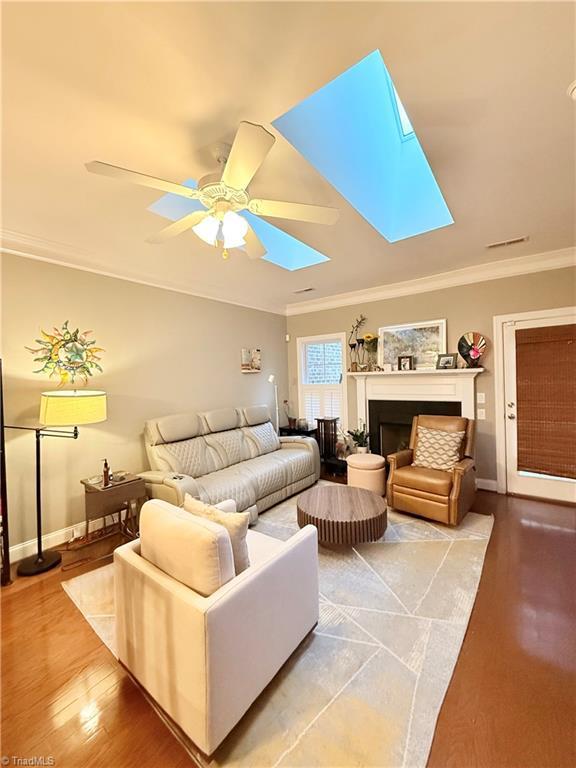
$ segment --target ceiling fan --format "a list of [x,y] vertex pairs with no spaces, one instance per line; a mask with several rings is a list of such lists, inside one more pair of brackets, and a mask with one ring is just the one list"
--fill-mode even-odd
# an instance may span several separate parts
[[322,224],[334,224],[339,216],[338,210],[329,207],[264,199],[250,197],[247,188],[275,142],[275,137],[262,126],[243,121],[239,126],[222,173],[214,173],[201,178],[196,189],[98,161],[93,161],[85,164],[88,171],[160,190],[200,202],[205,210],[194,211],[175,221],[146,240],[151,243],[161,243],[190,229],[205,242],[216,247],[222,242],[224,259],[228,257],[228,248],[244,248],[251,259],[257,259],[266,255],[266,249],[244,216],[239,215],[239,211],[246,210],[255,215],[283,219],[289,219]]

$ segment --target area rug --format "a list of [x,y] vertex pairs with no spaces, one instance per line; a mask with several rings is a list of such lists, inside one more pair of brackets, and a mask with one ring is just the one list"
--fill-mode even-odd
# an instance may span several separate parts
[[[457,530],[389,511],[388,528],[380,542],[360,545],[344,552],[320,548],[320,621],[315,631],[302,644],[211,758],[193,755],[203,767],[234,766],[266,768],[370,766],[381,768],[423,768],[426,764],[440,708],[456,663],[477,591],[494,518],[470,512]],[[113,565],[109,565],[62,583],[65,590],[107,647],[115,654],[114,627]],[[262,514],[254,529],[284,541],[297,531],[295,497]]]

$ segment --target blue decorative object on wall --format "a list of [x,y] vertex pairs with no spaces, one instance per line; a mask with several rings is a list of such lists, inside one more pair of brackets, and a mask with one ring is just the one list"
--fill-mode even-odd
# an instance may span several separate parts
[[339,192],[372,226],[391,243],[452,224],[453,219],[379,51],[376,50],[271,123]]
[[[263,219],[245,210],[238,213],[247,219],[264,246],[267,252],[262,259],[290,271],[294,271],[330,260],[328,257]],[[148,210],[172,221],[179,219],[194,211],[203,210],[204,206],[198,201],[168,193],[149,206]],[[181,183],[191,188],[197,188],[197,182],[191,178]]]

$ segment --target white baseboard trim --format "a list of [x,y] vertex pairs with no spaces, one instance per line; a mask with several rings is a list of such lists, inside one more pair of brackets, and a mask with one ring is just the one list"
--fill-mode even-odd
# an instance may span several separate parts
[[[42,540],[43,549],[49,549],[69,542],[84,535],[85,533],[85,522],[83,521],[72,525],[43,535]],[[14,545],[9,548],[11,562],[17,562],[29,556],[36,554],[37,550],[37,540],[36,538]],[[90,522],[90,531],[98,530],[103,527],[103,519],[98,519]]]
[[477,478],[476,482],[477,488],[481,490],[485,490],[495,492],[497,492],[497,480]]

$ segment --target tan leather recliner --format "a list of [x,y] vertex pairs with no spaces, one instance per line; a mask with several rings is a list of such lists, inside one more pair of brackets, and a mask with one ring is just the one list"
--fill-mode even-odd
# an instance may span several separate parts
[[[387,484],[387,501],[389,506],[399,511],[417,515],[451,525],[458,525],[469,510],[474,500],[476,489],[474,454],[475,424],[474,420],[461,417],[422,415],[413,418],[409,448],[387,456],[390,466]],[[448,471],[412,466],[413,458],[417,442],[417,426],[450,432],[465,431],[461,451],[461,459],[452,470]]]

